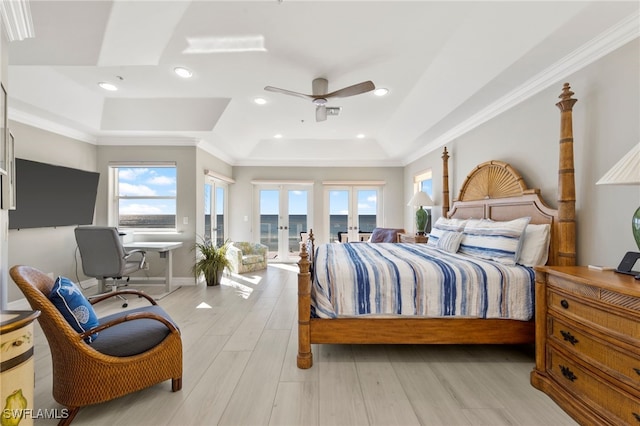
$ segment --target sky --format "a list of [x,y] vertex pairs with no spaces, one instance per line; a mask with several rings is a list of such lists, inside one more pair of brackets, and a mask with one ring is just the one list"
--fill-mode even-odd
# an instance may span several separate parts
[[[175,197],[177,189],[176,178],[176,167],[122,167],[118,169],[119,183],[119,196],[145,197],[150,196],[160,196]],[[163,214],[176,214],[176,201],[174,197],[173,199],[164,199],[154,200],[150,199],[120,200],[119,211],[120,215]]]

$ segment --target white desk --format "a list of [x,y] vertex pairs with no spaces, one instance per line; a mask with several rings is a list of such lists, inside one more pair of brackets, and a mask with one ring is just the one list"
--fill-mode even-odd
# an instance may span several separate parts
[[[172,265],[172,251],[182,246],[183,242],[131,242],[123,244],[126,250],[132,250],[136,249],[148,252],[158,252],[161,258],[166,258],[165,278],[163,282],[165,285],[166,292],[171,292],[172,278],[173,274]],[[145,280],[145,284],[151,281]]]

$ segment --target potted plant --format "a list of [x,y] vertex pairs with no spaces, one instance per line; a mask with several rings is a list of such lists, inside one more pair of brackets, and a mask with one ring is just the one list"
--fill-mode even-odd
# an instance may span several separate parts
[[208,286],[214,286],[220,284],[223,272],[225,268],[231,269],[232,265],[230,261],[227,257],[227,251],[230,243],[228,239],[225,243],[218,247],[209,239],[203,239],[199,242],[196,242],[195,249],[198,253],[198,257],[193,267],[193,271],[196,281],[202,273]]

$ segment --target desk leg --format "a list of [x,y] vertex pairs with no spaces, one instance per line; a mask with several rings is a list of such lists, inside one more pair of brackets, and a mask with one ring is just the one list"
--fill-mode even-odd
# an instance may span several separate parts
[[172,249],[167,251],[161,252],[159,254],[161,258],[166,258],[165,277],[165,290],[168,294],[171,292],[172,282],[172,275],[173,277],[172,268]]

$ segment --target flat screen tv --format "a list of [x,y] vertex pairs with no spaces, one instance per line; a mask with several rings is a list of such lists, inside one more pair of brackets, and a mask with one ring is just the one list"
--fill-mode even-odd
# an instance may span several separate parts
[[95,207],[99,177],[98,173],[17,158],[15,163],[16,181],[16,209],[9,211],[9,229],[35,228],[92,224]]

